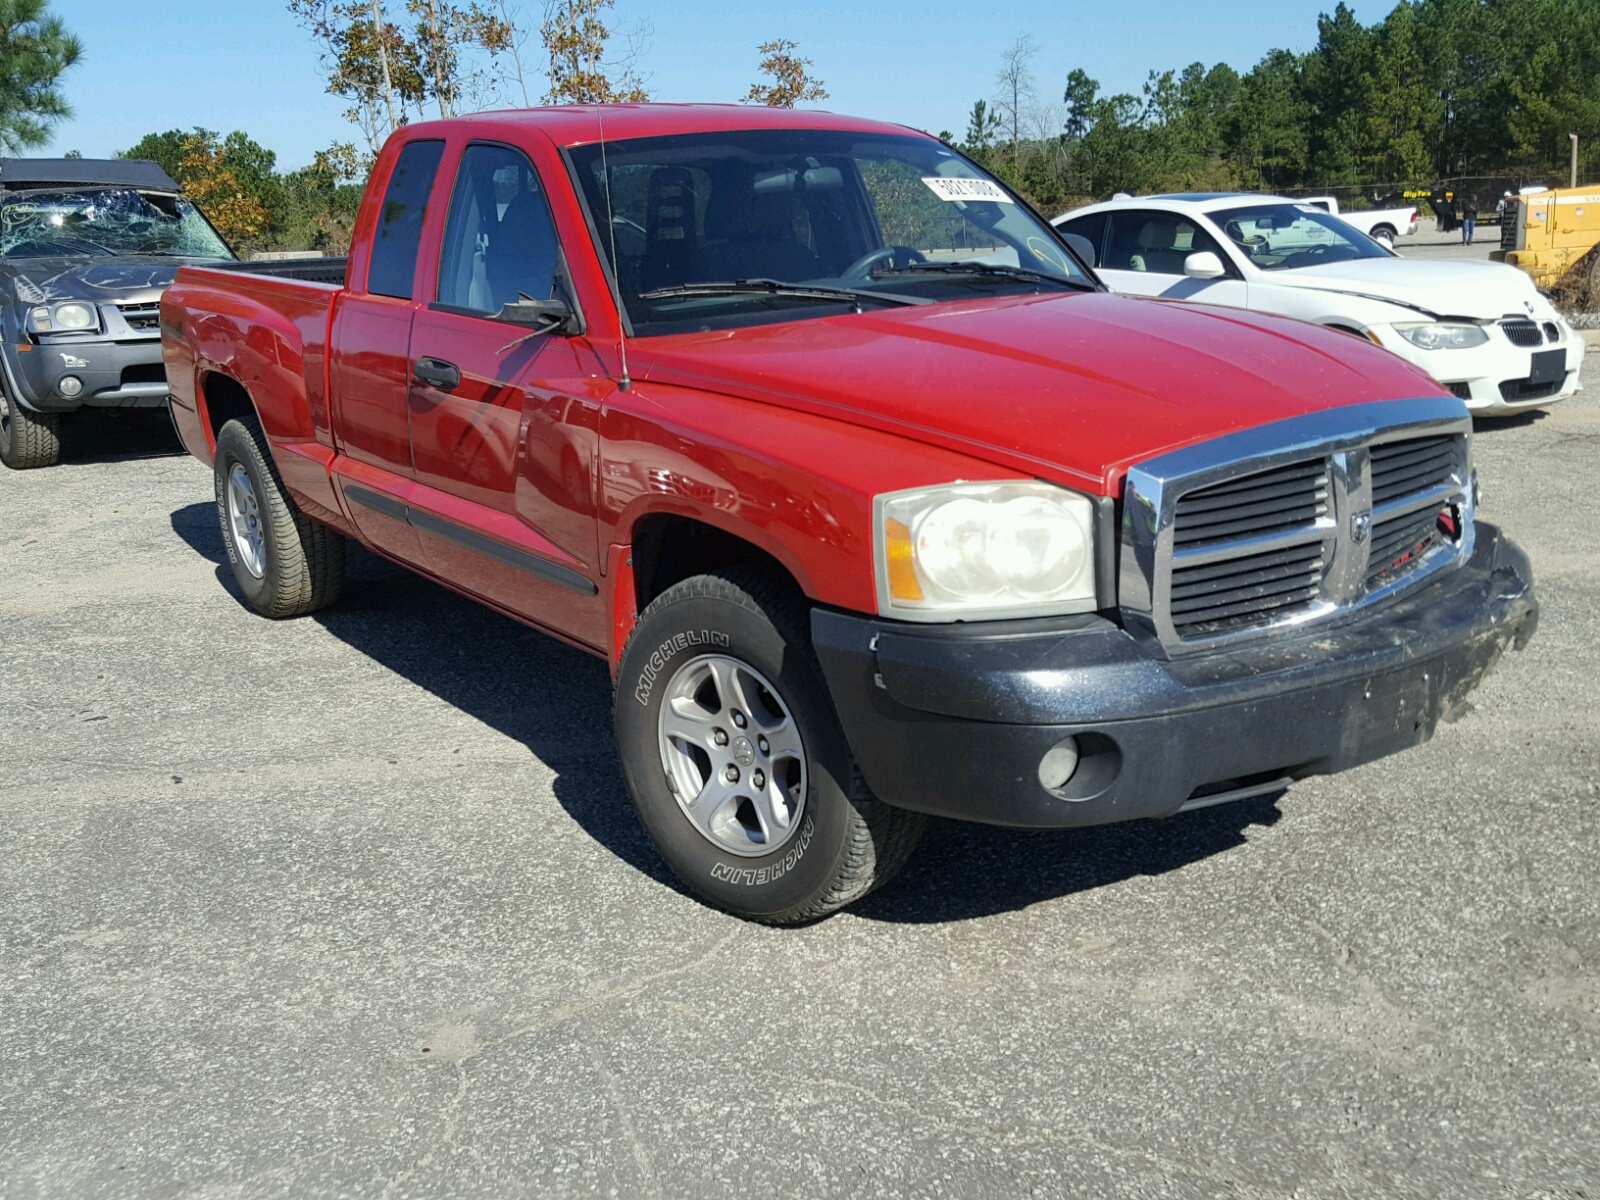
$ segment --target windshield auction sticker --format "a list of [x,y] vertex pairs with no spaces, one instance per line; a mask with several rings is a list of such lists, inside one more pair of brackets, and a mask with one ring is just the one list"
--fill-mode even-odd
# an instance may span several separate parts
[[1004,203],[1014,203],[1013,199],[997,184],[990,180],[936,176],[922,178],[922,182],[941,199],[948,202],[963,201],[988,201]]

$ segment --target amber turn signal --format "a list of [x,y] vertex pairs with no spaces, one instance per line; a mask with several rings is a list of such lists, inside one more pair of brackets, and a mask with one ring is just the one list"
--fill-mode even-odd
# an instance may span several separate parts
[[913,561],[913,543],[910,528],[901,521],[889,519],[885,524],[887,570],[890,595],[896,600],[921,601],[924,595],[916,574]]

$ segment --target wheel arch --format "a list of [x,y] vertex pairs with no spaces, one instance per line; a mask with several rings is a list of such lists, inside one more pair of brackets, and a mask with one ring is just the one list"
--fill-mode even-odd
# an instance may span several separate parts
[[252,417],[259,421],[260,415],[254,399],[246,386],[234,377],[222,371],[212,369],[201,376],[198,399],[202,409],[202,416],[213,451],[223,425],[230,419]]
[[669,510],[645,512],[626,527],[624,544],[613,545],[610,557],[610,631],[609,663],[614,673],[639,615],[654,599],[681,580],[733,566],[752,566],[764,571],[799,596],[814,600],[815,595],[803,579],[804,574],[781,548],[767,548],[751,538],[693,514]]
[[792,585],[800,593],[810,595],[802,572],[779,546],[765,546],[750,537],[694,515],[670,511],[655,511],[642,514],[631,526],[628,537],[634,585],[634,599],[640,611],[656,597],[681,580],[726,567],[748,565],[767,570]]

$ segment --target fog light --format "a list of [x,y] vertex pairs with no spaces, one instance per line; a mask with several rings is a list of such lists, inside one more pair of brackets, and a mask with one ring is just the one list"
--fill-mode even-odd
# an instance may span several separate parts
[[1045,754],[1039,766],[1038,775],[1042,786],[1049,791],[1060,791],[1070,781],[1078,766],[1080,757],[1078,746],[1075,738],[1069,736],[1057,744]]
[[57,387],[59,392],[63,397],[70,398],[77,397],[83,390],[82,380],[74,376],[66,376],[59,379]]

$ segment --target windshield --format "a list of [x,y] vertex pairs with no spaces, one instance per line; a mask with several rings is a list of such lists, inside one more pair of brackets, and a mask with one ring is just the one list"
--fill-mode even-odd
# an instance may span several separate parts
[[1291,269],[1352,260],[1393,257],[1382,246],[1343,221],[1310,204],[1281,203],[1228,210],[1211,216],[1259,269],[1270,271]]
[[0,253],[9,258],[151,254],[188,257],[233,259],[231,251],[194,205],[182,197],[123,188],[47,191],[8,194],[0,204]]
[[[642,138],[576,148],[569,151],[634,332],[647,334],[730,327],[892,305],[1094,288],[1094,282],[1070,256],[1053,230],[1016,202],[1004,188],[941,143],[930,139],[814,130],[761,130]],[[750,281],[762,281],[763,287],[715,288]]]

